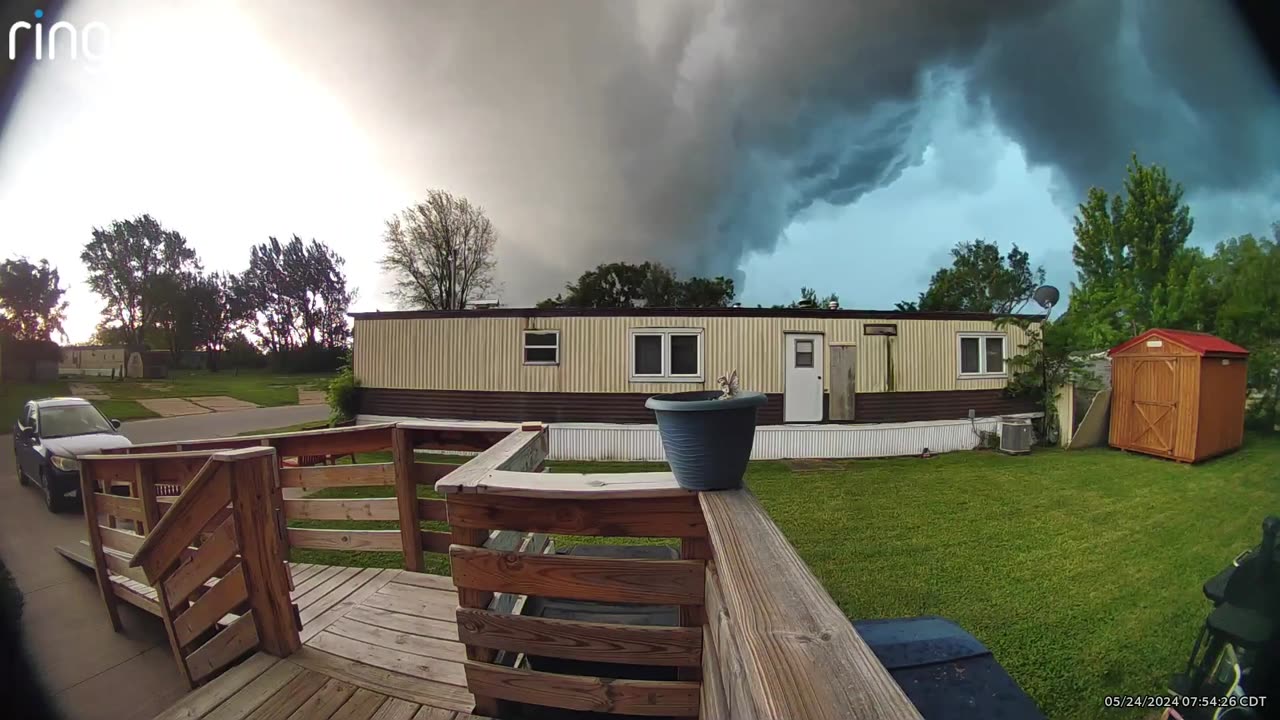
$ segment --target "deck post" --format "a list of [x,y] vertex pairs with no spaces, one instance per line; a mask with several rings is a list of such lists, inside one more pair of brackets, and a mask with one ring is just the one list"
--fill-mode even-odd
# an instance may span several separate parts
[[261,650],[278,657],[286,657],[301,647],[299,616],[290,596],[291,581],[287,564],[283,560],[280,522],[284,519],[278,515],[275,499],[276,456],[273,452],[230,462],[231,496],[234,519],[249,602],[257,629]]
[[410,429],[395,426],[392,430],[392,448],[396,494],[405,569],[414,572],[424,572],[423,547],[417,493],[417,482],[414,472],[414,447]]
[[[681,538],[680,558],[686,560],[700,560],[711,562],[713,555],[712,549],[707,537]],[[705,605],[681,605],[680,610],[680,624],[684,627],[702,628],[707,622]],[[702,680],[702,667],[682,667],[677,670],[677,677],[681,680]]]
[[135,469],[134,487],[136,496],[140,498],[144,516],[143,526],[139,534],[144,536],[153,530],[160,517],[160,513],[156,497],[153,467],[143,462],[136,462]]
[[[451,527],[452,544],[476,547],[483,547],[488,540],[490,534],[488,530],[471,528]],[[459,608],[488,609],[495,593],[485,591],[457,587]],[[498,716],[500,711],[497,699],[479,695],[474,695],[475,705],[474,714],[485,716]],[[465,647],[468,660],[490,663],[495,662],[497,651],[466,643]]]
[[92,462],[81,462],[81,495],[87,527],[88,539],[93,556],[95,575],[114,631],[121,632],[122,626],[118,611],[118,603],[113,584],[110,580],[98,524],[98,516],[96,495],[97,483],[94,477],[94,466]]

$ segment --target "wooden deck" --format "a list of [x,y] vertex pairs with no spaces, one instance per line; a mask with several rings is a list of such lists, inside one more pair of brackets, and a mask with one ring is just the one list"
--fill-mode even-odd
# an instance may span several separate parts
[[[232,439],[250,446],[219,450],[220,440],[202,441],[200,450],[152,447],[80,458],[90,555],[79,560],[93,568],[112,626],[122,632],[117,606],[120,599],[159,615],[177,664],[193,692],[158,717],[163,719],[236,718],[471,720],[475,714],[511,718],[531,708],[714,720],[921,720],[918,712],[748,490],[701,494],[681,488],[668,472],[615,475],[546,475],[541,472],[548,450],[545,427],[532,422],[508,433],[406,423]],[[665,626],[585,621],[522,614],[526,595],[592,603],[679,606],[678,624]],[[549,535],[680,539],[679,560],[555,555]],[[405,570],[285,563],[291,549],[398,553]],[[395,497],[285,499],[284,489],[372,485],[394,486]],[[280,459],[318,454],[328,457],[389,449],[393,462],[291,468]],[[293,519],[396,521],[399,530],[291,529]],[[461,467],[416,462],[419,449],[478,451]],[[424,553],[449,553],[453,578],[423,574]],[[619,674],[618,664],[663,670],[654,678]],[[183,490],[169,503],[155,489],[170,481]],[[530,664],[530,657],[573,661],[573,667]],[[450,532],[421,529],[423,520],[447,522]],[[432,485],[445,499],[418,497],[423,485]],[[116,482],[127,483],[127,496],[106,492]]]
[[455,613],[457,592],[449,578],[399,570],[294,564],[291,568],[295,589],[292,595],[303,621],[303,647],[283,661],[260,652],[192,693],[159,716],[157,720],[209,718],[308,718],[449,720],[472,717],[473,699],[465,687],[464,648],[458,641]]

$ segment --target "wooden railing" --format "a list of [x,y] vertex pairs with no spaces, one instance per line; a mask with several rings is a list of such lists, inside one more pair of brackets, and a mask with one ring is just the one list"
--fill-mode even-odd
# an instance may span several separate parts
[[[421,521],[446,521],[444,501],[418,497],[418,486],[429,486],[460,467],[455,464],[415,461],[415,450],[479,453],[504,439],[512,429],[418,421],[252,436],[136,445],[86,459],[81,476],[91,478],[99,492],[98,514],[124,505],[122,513],[109,515],[108,527],[116,527],[121,519],[139,521],[130,527],[144,536],[176,497],[162,489],[181,490],[209,456],[232,448],[271,447],[277,451],[281,487],[308,492],[328,488],[381,486],[394,487],[394,496],[329,499],[289,498],[283,501],[285,520],[320,520],[393,521],[399,527],[387,530],[356,529],[288,528],[288,546],[297,549],[403,553],[405,569],[421,572],[424,568],[423,552],[447,554],[451,539],[447,532],[421,529]],[[390,450],[391,462],[298,465],[299,459],[321,462]],[[143,512],[129,513],[129,509],[138,505],[157,508],[150,521]],[[104,496],[114,490],[130,496],[119,500]]]
[[291,582],[287,562],[287,553],[278,514],[281,503],[275,453],[272,448],[247,448],[220,452],[209,457],[168,512],[156,522],[133,555],[129,567],[140,569],[157,594],[159,608],[179,669],[189,684],[196,685],[257,648],[283,658],[300,647],[300,622],[290,598]]
[[[699,557],[668,560],[583,557],[496,551],[476,546],[492,529],[585,536],[680,538],[687,549],[705,546],[707,532],[695,494],[678,488],[667,473],[597,476],[535,474],[519,470],[539,465],[546,451],[544,432],[517,432],[435,486],[446,497],[455,543],[449,556],[460,602],[457,617],[460,638],[467,648],[466,677],[479,714],[502,715],[501,702],[527,703],[572,710],[629,714],[697,717],[699,710],[705,560]],[[658,627],[588,622],[517,615],[489,610],[493,593],[504,593],[614,603],[680,605],[684,627]],[[634,680],[551,673],[496,663],[499,651],[599,663],[633,664],[677,668],[682,680]]]
[[[669,472],[598,475],[534,474],[517,471],[532,461],[532,439],[514,434],[473,463],[437,483],[436,490],[446,496],[456,544],[450,554],[459,597],[458,627],[469,657],[465,672],[480,713],[506,715],[502,703],[525,703],[620,714],[686,716],[740,720],[851,719],[920,720],[916,710],[748,490],[696,494],[679,488]],[[467,534],[493,528],[525,529],[558,534],[680,538],[679,561],[530,556],[476,549]],[[517,616],[478,609],[492,591],[617,603],[664,603],[681,605],[681,627],[647,627]],[[646,681],[554,674],[498,665],[492,659],[496,651],[614,664],[678,667],[678,680]]]
[[[263,567],[283,568],[288,547],[400,551],[408,569],[419,569],[423,551],[448,551],[458,596],[457,627],[467,653],[465,675],[479,715],[503,716],[506,703],[639,715],[778,720],[797,718],[918,720],[918,713],[752,495],[745,490],[701,494],[680,489],[669,473],[579,475],[541,473],[548,451],[546,431],[536,423],[512,431],[406,423],[232,440],[248,447],[226,452],[214,441],[134,447],[129,454],[87,457],[82,465],[85,501],[96,565],[114,623],[117,591],[107,574],[156,585],[158,606],[185,676],[198,683],[251,646],[287,653],[298,619],[290,610],[287,572],[274,572],[265,597],[255,597]],[[679,606],[678,625],[658,627],[525,616],[519,610],[528,596],[602,602]],[[542,552],[549,534],[674,539],[680,546],[678,559],[660,560],[553,555]],[[665,667],[671,679],[633,680],[601,675],[553,673],[532,669],[518,659],[531,656],[612,665]],[[394,485],[396,498],[323,499],[283,496],[288,488]],[[397,521],[397,530],[308,530],[286,527],[289,519]],[[390,448],[391,463],[301,466],[287,458],[342,456]],[[414,461],[415,447],[479,453],[464,465],[444,468]],[[156,485],[172,482],[185,488],[176,501],[155,494]],[[418,499],[418,487],[431,481],[446,500]],[[422,520],[448,521],[450,533],[420,530]],[[112,487],[129,489],[133,497],[113,496]]]

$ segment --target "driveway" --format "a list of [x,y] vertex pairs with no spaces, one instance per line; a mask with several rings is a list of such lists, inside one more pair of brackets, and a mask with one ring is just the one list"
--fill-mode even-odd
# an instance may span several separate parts
[[[13,574],[25,598],[23,623],[26,641],[47,691],[53,695],[69,720],[150,719],[188,691],[181,681],[160,620],[125,603],[119,603],[123,632],[113,633],[92,575],[53,552],[56,545],[76,545],[86,537],[85,519],[80,513],[48,514],[37,488],[17,485],[10,436],[0,436],[0,556]],[[155,442],[224,436],[325,419],[328,407],[311,405],[278,407],[125,423],[122,431],[135,442]]]

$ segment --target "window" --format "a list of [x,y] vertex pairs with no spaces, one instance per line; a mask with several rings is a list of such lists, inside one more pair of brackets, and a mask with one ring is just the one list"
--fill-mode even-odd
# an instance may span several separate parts
[[813,345],[813,340],[795,340],[795,359],[794,366],[797,368],[811,368],[814,366]]
[[702,382],[703,346],[702,330],[678,329],[638,329],[631,332],[630,341],[631,381],[681,382]]
[[960,376],[1005,376],[1006,336],[998,334],[963,334],[958,337],[958,352],[959,372]]
[[559,331],[534,330],[536,331],[523,331],[523,361],[525,365],[554,365],[559,363]]
[[634,374],[640,376],[663,376],[662,349],[664,335],[658,334],[637,334],[633,337],[634,347]]

